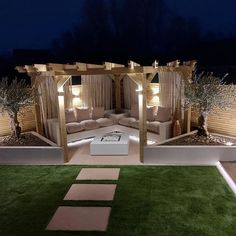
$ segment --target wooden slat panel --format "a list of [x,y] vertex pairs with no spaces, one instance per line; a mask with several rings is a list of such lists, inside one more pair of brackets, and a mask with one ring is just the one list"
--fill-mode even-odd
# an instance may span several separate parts
[[[28,110],[22,112],[22,116],[21,114],[19,117],[20,126],[22,127],[22,131],[30,131],[35,130],[35,121],[34,108],[30,109],[26,109]],[[9,135],[11,131],[10,130],[9,121],[9,117],[7,113],[3,113],[5,114],[0,114],[0,136]]]

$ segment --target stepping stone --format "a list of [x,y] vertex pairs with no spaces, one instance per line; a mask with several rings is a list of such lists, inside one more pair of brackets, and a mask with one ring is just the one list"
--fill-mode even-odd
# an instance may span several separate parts
[[48,225],[46,229],[47,230],[52,230],[73,231],[106,231],[108,224],[109,217],[111,209],[110,207],[74,207],[62,206],[57,209],[57,210]]
[[118,168],[83,168],[80,172],[76,179],[77,180],[118,180],[119,174],[120,169]]
[[87,200],[106,201],[111,201],[113,200],[116,188],[116,184],[73,184],[69,190],[64,198],[64,200]]

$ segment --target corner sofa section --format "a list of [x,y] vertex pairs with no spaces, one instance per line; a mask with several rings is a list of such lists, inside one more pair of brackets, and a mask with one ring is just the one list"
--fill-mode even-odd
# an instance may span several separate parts
[[[109,111],[110,112],[105,112],[103,107],[96,107],[90,112],[88,108],[79,108],[67,109],[65,113],[66,121],[67,139],[68,143],[104,134],[115,131],[125,132],[132,136],[139,137],[139,122],[138,117],[137,106],[132,106],[129,113],[119,114],[113,114]],[[162,141],[171,137],[172,129],[172,121],[168,118],[169,120],[163,122],[156,120],[156,116],[155,109],[151,110],[147,107],[147,118],[150,120],[147,120],[147,139],[153,142],[158,142]],[[48,119],[47,122],[48,126],[49,138],[60,146],[60,136],[58,119]]]

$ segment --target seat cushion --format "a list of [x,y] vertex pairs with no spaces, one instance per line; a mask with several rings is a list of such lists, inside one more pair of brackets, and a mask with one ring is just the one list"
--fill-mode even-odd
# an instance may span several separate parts
[[134,128],[139,129],[139,120],[135,120],[135,121],[130,123],[130,127]]
[[137,120],[135,118],[131,117],[126,117],[119,119],[119,124],[126,126],[130,126],[132,122],[135,122]]
[[160,122],[156,121],[152,121],[154,122],[148,122],[147,125],[147,130],[152,132],[155,133],[159,134],[160,128]]
[[72,123],[67,123],[66,126],[67,133],[70,134],[82,131],[84,130],[84,128],[82,124],[77,122],[70,122]]
[[88,120],[85,120],[80,122],[83,126],[85,130],[89,130],[96,129],[100,127],[99,123],[94,120],[90,120],[92,119]]
[[108,118],[100,118],[95,121],[102,127],[105,127],[113,125],[113,120]]

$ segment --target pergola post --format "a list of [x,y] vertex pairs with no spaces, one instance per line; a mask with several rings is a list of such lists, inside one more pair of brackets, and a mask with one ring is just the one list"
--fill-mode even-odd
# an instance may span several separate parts
[[65,163],[69,161],[68,147],[67,142],[67,137],[65,115],[65,110],[64,91],[64,86],[65,82],[71,77],[66,76],[64,77],[63,75],[62,79],[61,77],[57,83],[58,99],[58,116],[60,135],[60,144],[63,149],[64,155],[64,161]]
[[36,82],[36,78],[37,77],[33,76],[31,78],[32,85],[34,86],[34,91],[35,95],[34,100],[35,116],[36,130],[36,132],[43,136],[44,134],[43,130],[43,126],[41,117],[40,104],[39,106],[40,102],[39,96],[41,96],[42,95],[38,94],[38,90],[39,84],[37,80]]
[[144,161],[144,146],[148,145],[147,144],[147,135],[146,114],[146,105],[147,87],[146,74],[141,74],[141,81],[140,79],[141,84],[139,86],[138,93],[139,93],[138,97],[139,105],[139,140],[140,158],[140,162],[143,163]]
[[121,111],[121,84],[120,86],[121,76],[119,75],[115,75],[115,81],[114,79],[115,83],[115,106],[116,104],[115,108],[115,112],[118,113]]
[[191,131],[191,107],[187,109],[184,114],[184,122],[185,120],[184,125],[184,132],[187,133]]

